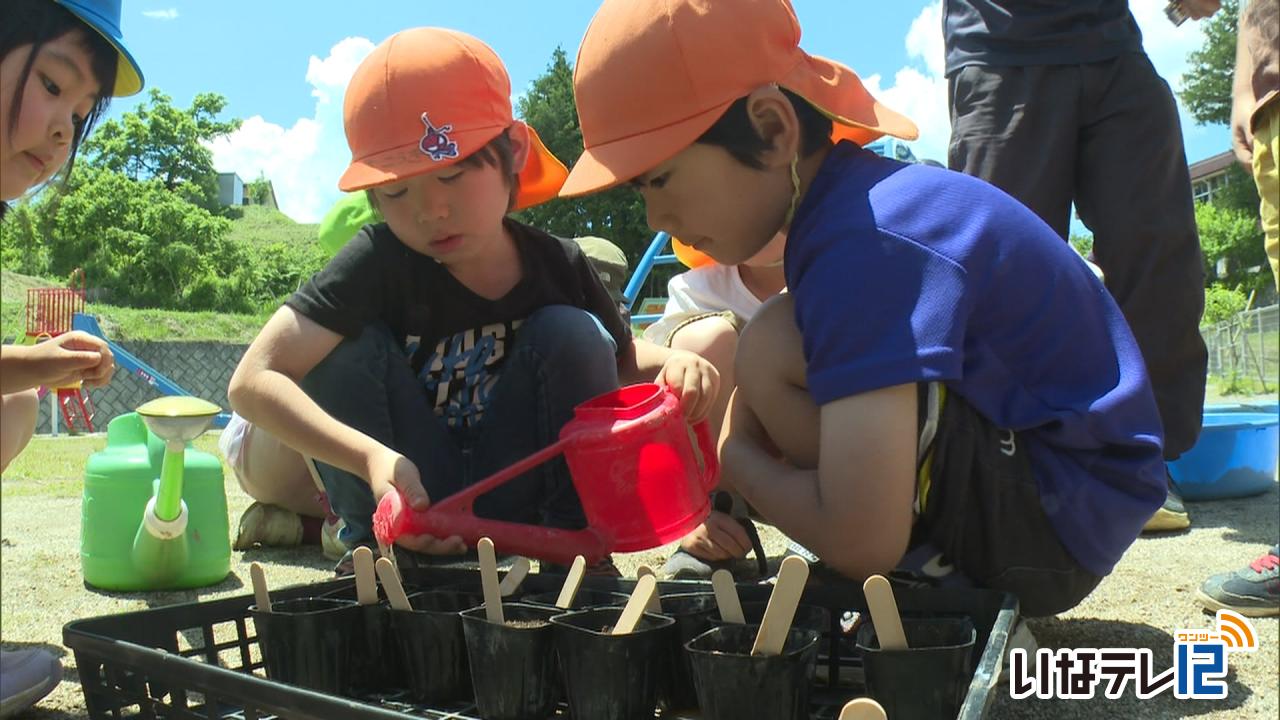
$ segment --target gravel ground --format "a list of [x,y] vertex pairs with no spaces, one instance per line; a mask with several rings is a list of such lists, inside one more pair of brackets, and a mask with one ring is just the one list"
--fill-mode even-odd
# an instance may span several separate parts
[[[248,562],[263,562],[273,588],[330,578],[330,565],[316,549],[260,550],[233,554],[231,576],[219,585],[194,591],[136,594],[105,593],[84,587],[77,561],[80,525],[80,499],[63,492],[59,498],[18,490],[23,478],[11,468],[0,513],[2,531],[0,629],[6,648],[40,645],[63,657],[64,682],[26,718],[88,718],[72,656],[61,644],[61,627],[70,620],[195,600],[205,600],[248,592]],[[1173,631],[1182,628],[1208,628],[1212,618],[1200,612],[1191,597],[1207,575],[1243,566],[1280,537],[1280,495],[1274,487],[1265,494],[1248,499],[1189,504],[1194,523],[1191,531],[1139,539],[1116,569],[1082,605],[1056,618],[1032,622],[1041,647],[1152,648],[1157,671],[1172,665]],[[1180,701],[1168,693],[1146,702],[1129,696],[1120,700],[1066,701],[1011,700],[1000,691],[989,718],[1197,718],[1280,718],[1280,660],[1280,624],[1273,618],[1253,621],[1261,642],[1256,653],[1230,655],[1229,697],[1222,701]],[[640,563],[660,566],[669,549],[616,557],[619,566],[629,576]],[[229,480],[228,498],[233,526],[249,499]],[[765,527],[763,534],[770,554],[779,553],[784,544],[780,535]],[[88,456],[92,444],[67,445]],[[37,443],[66,442],[38,438]],[[72,467],[83,467],[82,461],[73,459]]]

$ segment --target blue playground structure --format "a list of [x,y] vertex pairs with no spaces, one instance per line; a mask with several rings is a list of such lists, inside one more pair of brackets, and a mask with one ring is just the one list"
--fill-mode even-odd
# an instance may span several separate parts
[[[192,394],[119,345],[106,338],[95,316],[77,312],[73,315],[72,328],[89,333],[105,341],[113,354],[117,365],[134,374],[166,396],[192,396]],[[230,413],[224,411],[215,417],[211,427],[224,428],[230,419]]]

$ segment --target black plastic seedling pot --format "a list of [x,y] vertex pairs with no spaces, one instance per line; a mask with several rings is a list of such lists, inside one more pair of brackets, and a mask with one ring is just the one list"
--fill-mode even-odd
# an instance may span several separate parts
[[671,655],[668,661],[668,676],[664,693],[664,703],[669,710],[689,710],[697,707],[697,697],[692,677],[692,669],[683,645],[712,627],[712,617],[718,611],[714,593],[684,593],[661,596],[662,614],[672,618],[675,623],[675,636],[670,646]]
[[467,700],[473,696],[467,651],[460,612],[481,605],[482,600],[475,594],[443,591],[432,591],[409,596],[411,610],[389,610],[396,648],[395,656],[402,664],[407,684],[414,699],[420,702]]
[[955,718],[962,704],[972,676],[972,659],[976,633],[970,618],[902,618],[902,624],[909,649],[889,651],[880,649],[873,624],[865,624],[858,630],[857,645],[862,654],[867,689],[869,695],[882,705],[890,718]]
[[654,716],[659,690],[666,678],[666,669],[674,634],[674,619],[665,616],[646,614],[641,617],[632,633],[612,635],[611,630],[621,616],[622,607],[592,609],[556,615],[553,619],[556,649],[560,659],[571,717],[595,720],[650,720]]
[[789,632],[781,653],[774,656],[754,656],[750,655],[759,627],[751,625],[725,625],[706,632],[686,644],[699,703],[706,720],[736,720],[742,718],[757,720],[807,720],[809,716],[809,691],[814,675],[820,635],[815,630],[792,628]]
[[261,612],[256,605],[250,608],[268,678],[332,694],[346,694],[351,685],[351,654],[353,637],[362,630],[363,620],[362,608],[353,601],[323,598],[303,598],[272,603],[272,612]]
[[549,619],[560,611],[554,609],[516,603],[504,604],[505,625],[488,622],[483,606],[462,612],[461,616],[478,713],[486,720],[544,720],[552,714],[560,698],[560,688],[556,671],[553,629]]
[[[629,598],[627,594],[596,589],[580,588],[576,594],[568,610],[579,610],[604,607],[624,606]],[[525,596],[521,601],[528,604],[554,608],[560,593],[559,589]],[[566,612],[561,609],[557,612]]]

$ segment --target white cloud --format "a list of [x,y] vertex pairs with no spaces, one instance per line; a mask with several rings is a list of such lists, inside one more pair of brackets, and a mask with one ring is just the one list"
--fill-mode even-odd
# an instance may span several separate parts
[[155,10],[143,11],[142,15],[149,18],[166,21],[176,19],[179,15],[177,8],[169,8],[162,10]]
[[[926,5],[912,23],[904,40],[909,62],[894,74],[892,85],[882,88],[884,78],[875,74],[865,79],[868,89],[886,104],[913,119],[920,128],[920,139],[911,144],[917,157],[934,159],[945,163],[950,132],[949,112],[944,64],[945,53],[942,32],[941,1],[935,1]],[[1203,44],[1203,31],[1200,22],[1188,21],[1178,28],[1169,22],[1163,11],[1163,2],[1130,2],[1131,10],[1143,33],[1144,47],[1158,73],[1167,80],[1176,92],[1182,85],[1182,75],[1187,69],[1186,55]],[[1211,131],[1194,125],[1178,100],[1185,134]]]
[[311,56],[305,78],[312,87],[311,94],[316,100],[313,117],[299,119],[289,128],[268,122],[260,116],[248,117],[237,131],[210,144],[218,171],[236,173],[247,182],[263,174],[271,180],[282,211],[298,222],[316,223],[338,198],[337,180],[348,164],[350,156],[343,131],[342,100],[347,85],[357,66],[374,48],[373,42],[361,37],[350,37],[334,45],[324,59]]

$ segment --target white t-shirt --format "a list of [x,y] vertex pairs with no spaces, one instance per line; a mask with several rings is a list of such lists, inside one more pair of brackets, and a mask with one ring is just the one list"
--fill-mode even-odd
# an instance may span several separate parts
[[751,319],[763,303],[744,284],[736,266],[709,264],[674,276],[668,283],[668,300],[664,312],[664,317],[687,311],[715,312],[729,310],[746,320]]

